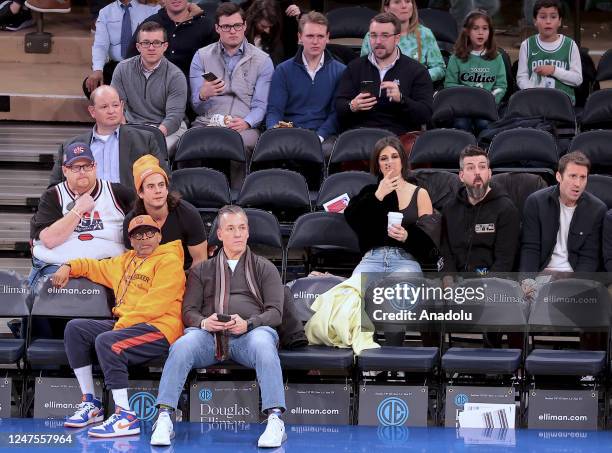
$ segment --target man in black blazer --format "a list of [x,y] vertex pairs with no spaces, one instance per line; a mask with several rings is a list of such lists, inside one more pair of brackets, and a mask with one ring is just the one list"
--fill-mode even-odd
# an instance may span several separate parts
[[83,142],[90,145],[97,164],[99,177],[110,182],[120,183],[134,190],[132,170],[133,163],[142,156],[148,154],[154,155],[160,161],[160,165],[167,171],[167,156],[162,152],[152,132],[135,128],[125,124],[123,104],[115,88],[104,85],[95,89],[90,98],[89,112],[96,123],[92,131],[72,138],[60,145],[49,183],[49,187],[54,186],[64,180],[61,169],[65,147],[72,143]]

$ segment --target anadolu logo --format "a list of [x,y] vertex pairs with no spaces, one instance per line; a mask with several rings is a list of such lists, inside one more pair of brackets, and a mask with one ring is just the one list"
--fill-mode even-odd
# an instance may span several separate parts
[[408,406],[402,399],[395,397],[389,397],[381,401],[377,409],[377,417],[380,424],[384,426],[402,426],[407,420],[410,414]]
[[204,402],[209,401],[211,400],[213,395],[212,390],[211,390],[207,388],[202,388],[199,392],[199,397],[200,401]]
[[158,411],[155,405],[156,399],[151,393],[147,392],[137,392],[130,397],[129,402],[130,406],[137,416],[141,421],[147,421],[152,420],[156,416]]
[[459,407],[463,407],[464,405],[465,404],[469,402],[469,399],[467,395],[462,393],[461,393],[457,395],[456,396],[454,400],[455,405]]

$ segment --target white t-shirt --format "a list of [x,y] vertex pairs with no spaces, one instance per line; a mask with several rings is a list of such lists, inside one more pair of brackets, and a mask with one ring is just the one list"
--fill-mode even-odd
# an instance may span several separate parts
[[560,220],[556,243],[549,263],[545,270],[550,271],[559,271],[574,272],[568,260],[567,240],[569,232],[569,228],[575,211],[575,207],[567,207],[559,199],[560,205]]
[[229,266],[232,271],[233,272],[234,272],[239,260],[232,260],[228,259],[227,262]]

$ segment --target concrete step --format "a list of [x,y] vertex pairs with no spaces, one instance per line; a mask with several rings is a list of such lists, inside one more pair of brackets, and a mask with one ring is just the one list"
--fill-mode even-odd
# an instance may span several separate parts
[[0,271],[13,271],[19,274],[25,278],[29,274],[31,267],[31,259],[29,258],[0,257]]
[[0,111],[0,120],[14,120],[68,122],[91,122],[91,118],[87,111],[88,102],[82,92],[82,81],[89,72],[89,67],[85,65],[76,65],[55,63],[43,64],[19,63],[4,63],[2,67],[2,75],[0,87],[0,96],[8,98],[8,111]]
[[0,216],[0,250],[16,251],[25,251],[29,249],[29,225],[32,214],[30,213],[2,213]]
[[85,126],[37,124],[28,124],[9,122],[0,123],[0,162],[11,162],[46,163],[49,167],[54,161],[59,145],[69,138],[86,132],[91,126]]

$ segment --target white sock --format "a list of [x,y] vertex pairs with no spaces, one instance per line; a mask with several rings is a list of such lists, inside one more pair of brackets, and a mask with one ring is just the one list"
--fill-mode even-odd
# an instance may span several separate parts
[[90,365],[74,369],[74,372],[79,383],[82,394],[89,394],[94,395],[94,385],[92,371],[92,365]]
[[126,411],[130,411],[130,408],[128,399],[127,388],[121,389],[112,389],[112,394],[115,405],[120,407]]

